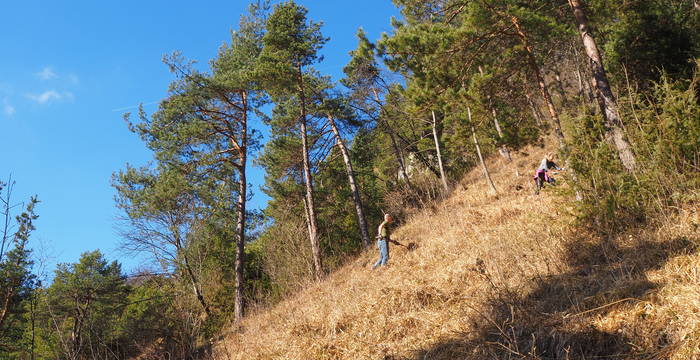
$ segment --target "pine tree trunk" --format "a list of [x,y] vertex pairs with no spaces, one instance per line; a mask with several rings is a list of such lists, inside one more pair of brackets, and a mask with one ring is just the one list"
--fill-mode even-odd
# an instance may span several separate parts
[[302,140],[303,167],[305,187],[306,188],[305,201],[307,206],[309,236],[311,245],[314,268],[314,275],[316,280],[320,280],[322,272],[322,265],[318,235],[318,230],[315,206],[314,204],[313,185],[310,166],[308,141],[307,134],[307,120],[305,92],[301,65],[298,68],[298,78],[299,84],[301,112],[300,117],[300,129]]
[[518,18],[511,15],[510,19],[515,28],[518,35],[525,49],[530,67],[536,78],[543,98],[547,106],[559,145],[559,147],[563,149],[565,147],[564,138],[558,114],[555,108],[550,94],[541,72],[539,65],[538,65],[533,52],[526,35],[522,29]]
[[445,193],[449,192],[449,187],[446,178],[442,160],[441,152],[441,148],[437,131],[437,122],[436,117],[434,111],[431,111],[433,121],[432,124],[432,129],[438,163],[440,174],[441,179]]
[[[7,244],[9,227],[11,217],[10,213],[11,199],[13,184],[11,176],[10,177],[7,184],[6,195],[6,199],[3,199],[3,204],[4,225],[3,232],[2,241],[0,245],[0,262],[2,261],[4,254],[6,243],[9,248],[9,244]],[[2,189],[0,186],[0,190]]]
[[238,191],[237,210],[236,241],[235,278],[234,320],[237,323],[242,320],[244,313],[244,287],[245,281],[244,276],[245,254],[245,235],[246,213],[247,189],[246,167],[247,161],[247,117],[248,105],[247,92],[242,91],[242,104],[241,139],[241,143],[239,153],[239,161],[238,168],[239,176],[238,183],[239,187]]
[[616,102],[607,78],[597,45],[593,37],[583,6],[583,0],[569,0],[569,3],[574,13],[578,28],[580,32],[584,47],[590,60],[594,87],[595,91],[604,120],[606,131],[606,139],[617,149],[618,155],[623,165],[629,172],[633,171],[636,165],[636,160],[630,145],[625,136],[621,119],[618,110]]
[[371,243],[365,216],[358,188],[356,184],[354,171],[352,165],[349,153],[343,141],[339,131],[332,116],[328,115],[328,118],[333,132],[335,136],[337,145],[341,152],[345,164],[350,188],[352,193],[358,221],[358,225],[364,246],[368,247]]
[[0,312],[0,330],[1,330],[5,320],[6,319],[9,312],[10,302],[11,304],[11,298],[13,297],[15,288],[14,286],[10,286],[6,291],[5,296],[3,300],[2,309]]
[[[400,172],[404,179],[407,183],[410,188],[411,186],[410,181],[407,172],[404,159],[402,154],[398,146],[394,132],[386,119],[384,122],[388,132],[393,150],[398,163]],[[381,106],[381,102],[376,90],[373,86],[371,89],[373,93],[375,100],[379,106]]]
[[[472,133],[474,143],[476,148],[478,157],[481,165],[490,190],[493,194],[497,194],[497,190],[490,176],[490,174],[483,158],[477,136],[473,125],[470,125]],[[469,106],[467,107],[468,113],[469,123],[473,124],[472,119],[471,110]]]
[[577,61],[576,64],[576,73],[578,86],[579,90],[578,93],[579,97],[584,98],[585,94],[585,90],[583,86],[583,78]]
[[558,67],[555,64],[554,69],[555,78],[557,85],[562,101],[562,106],[566,107],[568,103],[568,101],[561,77],[561,73]]
[[590,84],[584,80],[584,76],[582,73],[579,60],[580,58],[578,51],[575,45],[572,46],[574,53],[575,58],[574,62],[576,69],[576,73],[578,82],[579,90],[579,96],[584,100],[586,104],[592,104],[593,100],[593,95],[591,91]]
[[[490,95],[487,95],[487,99],[489,103],[490,110],[491,110],[494,123],[500,141],[504,140],[503,139],[503,133],[498,120],[496,108],[493,105],[492,100]],[[508,162],[512,161],[510,153],[508,149],[504,144],[499,147],[499,152]],[[484,75],[483,70],[481,66],[478,66],[478,69],[483,78]],[[516,170],[517,172],[517,167]]]
[[188,256],[184,254],[184,252],[180,249],[178,249],[181,254],[183,254],[184,264],[194,291],[196,297],[198,301],[202,307],[207,317],[211,317],[211,312],[209,307],[199,287],[199,283],[189,263]]
[[542,120],[541,115],[534,102],[526,90],[525,92],[525,96],[533,114],[533,116],[536,120],[538,124],[538,125],[542,126],[543,124]]

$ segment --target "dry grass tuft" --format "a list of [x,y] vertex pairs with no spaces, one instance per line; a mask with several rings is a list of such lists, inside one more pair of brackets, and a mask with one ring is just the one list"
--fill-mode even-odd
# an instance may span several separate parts
[[[448,199],[413,216],[395,233],[399,241],[417,244],[414,250],[392,246],[390,266],[370,272],[369,266],[377,255],[374,248],[341,269],[277,305],[247,317],[238,331],[232,331],[214,348],[217,359],[545,359],[608,358],[647,359],[695,359],[700,353],[700,280],[698,242],[698,211],[694,208],[682,209],[659,223],[605,239],[575,223],[571,201],[548,188],[539,196],[533,195],[530,174],[545,150],[532,148],[530,154],[516,154],[512,164],[499,159],[490,166],[500,194],[489,197],[479,169],[472,171]],[[513,177],[515,165],[523,176]]]

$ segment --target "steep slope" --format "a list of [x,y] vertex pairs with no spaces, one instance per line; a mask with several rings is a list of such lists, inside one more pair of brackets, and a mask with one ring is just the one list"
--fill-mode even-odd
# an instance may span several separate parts
[[[399,241],[415,242],[419,247],[411,251],[395,246],[391,248],[390,267],[372,272],[369,268],[377,255],[375,249],[284,302],[248,317],[239,329],[229,331],[215,348],[216,359],[420,359],[573,358],[611,357],[615,358],[688,359],[700,352],[700,302],[698,262],[698,215],[694,208],[680,210],[660,223],[602,239],[574,220],[571,200],[549,188],[539,196],[533,195],[529,175],[545,150],[530,149],[531,154],[517,153],[512,164],[498,160],[491,165],[499,196],[487,196],[485,183],[478,168],[469,174],[450,198],[414,216],[395,232]],[[525,175],[515,178],[515,166]]]

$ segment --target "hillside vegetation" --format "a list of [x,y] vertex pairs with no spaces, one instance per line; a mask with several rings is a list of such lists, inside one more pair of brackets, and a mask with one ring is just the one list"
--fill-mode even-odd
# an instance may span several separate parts
[[513,164],[499,159],[492,167],[499,196],[486,195],[486,186],[478,169],[467,175],[449,198],[410,217],[395,233],[399,241],[418,244],[413,252],[393,245],[388,269],[369,270],[376,256],[374,247],[330,276],[271,308],[261,309],[226,334],[215,350],[216,359],[428,359],[559,358],[692,359],[700,353],[700,277],[697,271],[699,218],[695,207],[679,209],[648,225],[604,238],[576,220],[572,213],[572,198],[556,188],[547,188],[540,197],[532,194],[529,176],[514,177],[514,166],[526,175],[545,152],[538,148],[515,154]]
[[[148,164],[125,166],[111,177],[124,249],[145,260],[143,272],[124,274],[117,260],[110,262],[99,252],[85,252],[76,263],[60,264],[50,285],[35,281],[27,239],[33,230],[34,205],[9,222],[11,184],[3,189],[5,229],[0,258],[0,326],[0,359],[202,359],[211,354],[220,359],[686,359],[700,357],[697,206],[700,194],[700,6],[688,0],[583,1],[515,0],[393,0],[401,19],[392,17],[390,30],[378,36],[356,29],[356,44],[342,68],[324,61],[328,39],[323,22],[298,1],[253,1],[215,57],[200,64],[176,52],[163,58],[174,77],[154,113],[123,114],[128,126],[154,157]],[[393,246],[389,268],[369,270],[377,254],[373,238],[386,212],[401,224],[395,235],[411,248]],[[535,196],[533,172],[544,185],[547,171],[560,168],[541,159],[549,152],[565,170],[556,175],[560,183]],[[268,200],[263,209],[251,209],[252,194],[262,192]],[[249,173],[251,164],[260,167],[265,176]]]

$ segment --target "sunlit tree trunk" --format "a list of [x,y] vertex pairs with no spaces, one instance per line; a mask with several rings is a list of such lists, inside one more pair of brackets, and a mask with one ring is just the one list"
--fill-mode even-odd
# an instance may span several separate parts
[[575,59],[574,61],[579,90],[579,95],[586,104],[592,104],[593,100],[593,96],[589,82],[585,80],[584,76],[581,70],[580,63],[580,58],[576,45],[572,46],[574,54]]
[[553,71],[562,102],[562,106],[566,107],[568,103],[568,101],[563,83],[562,79],[561,78],[561,73],[558,67],[555,64]]
[[348,181],[352,194],[358,221],[358,225],[364,246],[367,247],[370,245],[370,239],[368,231],[368,227],[366,221],[358,187],[356,183],[355,176],[351,161],[349,152],[346,147],[338,129],[332,116],[328,115],[327,117],[329,121],[336,140],[336,143],[340,150],[345,164],[348,178]]
[[318,235],[318,230],[316,212],[314,201],[314,192],[311,171],[311,166],[309,158],[309,151],[307,131],[307,119],[305,91],[301,66],[298,66],[298,72],[299,90],[301,110],[300,117],[300,129],[302,141],[303,170],[306,193],[305,199],[308,222],[309,237],[311,245],[314,268],[314,275],[317,280],[320,280],[322,272],[322,265]]
[[[496,129],[499,140],[503,141],[503,133],[498,119],[497,112],[493,103],[490,95],[487,95],[487,98],[492,115],[493,122]],[[500,155],[510,162],[512,160],[510,153],[508,149],[504,144],[499,147],[499,151]],[[481,66],[477,68],[482,76],[485,75]]]
[[531,110],[533,114],[533,116],[537,122],[538,125],[542,126],[543,124],[541,115],[536,105],[530,96],[527,90],[525,90],[525,96]]
[[0,329],[1,329],[8,314],[11,301],[11,299],[14,295],[14,290],[15,288],[13,283],[9,288],[5,290],[2,306],[2,308],[0,311]]
[[583,6],[583,0],[568,0],[573,11],[586,53],[590,61],[594,87],[600,108],[604,119],[606,135],[606,139],[617,149],[618,155],[624,167],[629,171],[633,171],[636,165],[636,160],[630,145],[625,136],[621,119],[618,110],[617,104],[604,69],[598,48],[591,31]]
[[527,36],[523,30],[517,17],[511,15],[510,19],[513,24],[526,52],[528,62],[531,69],[536,78],[543,98],[547,106],[554,129],[560,148],[565,148],[564,138],[558,113],[554,106],[550,93],[542,75],[540,68],[537,62]]
[[[397,142],[395,133],[393,129],[390,125],[387,120],[384,120],[393,150],[399,166],[399,171],[409,187],[411,186],[409,177],[408,176],[404,159],[401,151],[399,147]],[[377,91],[373,86],[371,90],[372,90],[375,101],[381,107],[381,102]]]
[[443,185],[444,191],[447,193],[449,190],[449,188],[445,174],[442,160],[441,149],[439,138],[437,130],[437,120],[434,111],[431,111],[433,121],[432,122],[432,131],[435,145],[436,149],[436,153],[440,174],[441,181]]
[[244,282],[245,246],[245,234],[246,212],[247,190],[246,163],[247,165],[247,135],[248,105],[247,92],[241,92],[242,99],[242,110],[240,144],[238,152],[239,161],[237,166],[239,175],[238,184],[237,214],[236,235],[235,282],[234,318],[235,322],[240,322],[244,314]]
[[468,113],[469,123],[470,123],[473,140],[477,151],[477,154],[490,190],[493,194],[497,194],[497,190],[491,178],[487,167],[481,152],[480,147],[476,133],[473,125],[472,118],[471,110],[469,106],[467,107]]
[[[180,256],[181,255],[183,259],[186,272],[187,272],[189,279],[196,297],[198,301],[202,307],[207,317],[211,317],[211,312],[209,307],[199,286],[199,282],[190,265],[189,258],[182,247],[180,245],[177,250]],[[180,240],[177,241],[180,242]]]

